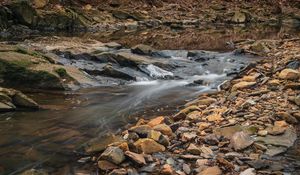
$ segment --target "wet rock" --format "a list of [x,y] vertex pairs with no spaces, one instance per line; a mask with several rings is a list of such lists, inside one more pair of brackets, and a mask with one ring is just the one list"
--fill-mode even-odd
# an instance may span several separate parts
[[294,80],[299,79],[300,73],[299,75],[299,71],[291,69],[286,69],[282,70],[279,74],[279,78],[281,79],[290,80]]
[[1,102],[0,103],[0,112],[6,112],[15,110],[17,108],[12,104],[8,105],[8,104]]
[[190,144],[188,148],[187,147],[187,152],[195,155],[200,155],[201,153],[201,151],[199,147],[194,144]]
[[104,46],[109,48],[116,49],[121,49],[122,47],[122,45],[118,43],[114,42],[108,42],[110,43],[105,43]]
[[212,166],[214,167],[209,167],[204,169],[204,170],[197,174],[200,175],[221,175],[222,174],[222,170],[217,166]]
[[39,107],[39,105],[33,100],[22,93],[21,92],[17,92],[13,97],[13,103],[17,106],[28,108],[34,109],[38,109]]
[[174,171],[171,165],[167,164],[165,164],[162,168],[161,172],[160,173],[160,174],[165,175],[173,175],[174,173]]
[[162,145],[151,139],[145,138],[144,139],[140,139],[134,143],[135,147],[140,151],[143,153],[148,154],[154,153],[157,152],[161,152],[165,151],[165,147]]
[[279,117],[287,122],[291,124],[297,124],[298,122],[298,121],[295,117],[290,114],[286,112],[278,112],[277,115]]
[[104,160],[100,160],[99,162],[98,160],[98,166],[101,170],[105,171],[117,169],[118,167],[118,166],[108,161]]
[[249,168],[245,170],[240,173],[240,175],[256,175],[255,170],[254,168]]
[[148,125],[151,127],[153,127],[157,125],[163,124],[165,119],[163,116],[159,116],[161,117],[157,117],[153,119],[151,119],[148,123]]
[[119,137],[112,134],[106,134],[108,135],[101,136],[101,137],[90,140],[89,142],[85,144],[84,148],[86,153],[90,154],[103,151],[109,145],[115,142],[121,141],[123,140]]
[[133,162],[138,164],[139,165],[146,165],[146,162],[144,156],[141,154],[134,153],[129,151],[127,151],[126,150],[125,155],[130,158]]
[[155,65],[151,64],[147,65],[140,65],[138,66],[140,70],[149,76],[156,79],[172,79],[174,76],[175,75],[171,72],[165,70]]
[[142,44],[138,44],[140,45],[137,45],[131,48],[131,52],[136,54],[145,55],[151,55],[154,50],[151,46],[146,45]]
[[173,119],[176,121],[180,120],[185,119],[187,115],[191,112],[195,111],[199,111],[201,110],[198,106],[194,105],[187,107],[179,112],[173,116]]
[[138,134],[140,137],[145,138],[146,138],[148,134],[152,129],[150,126],[146,125],[142,125],[138,126],[135,126],[130,128],[129,130],[130,132],[134,132]]
[[161,124],[154,126],[153,129],[160,132],[165,135],[171,136],[173,134],[172,130],[168,125],[164,124]]
[[119,149],[121,148],[115,147],[109,147],[101,154],[100,159],[109,161],[113,163],[118,164],[122,163],[125,159],[125,156],[123,150]]
[[249,135],[242,131],[243,132],[236,132],[232,137],[230,142],[233,147],[236,151],[245,149],[246,148],[253,144],[254,142],[253,140]]
[[130,75],[130,74],[124,71],[120,70],[119,70],[115,68],[111,65],[106,65],[100,73],[102,75],[110,77],[123,79],[128,80],[134,80],[135,82],[136,78],[134,75]]
[[162,144],[164,146],[169,146],[170,144],[169,140],[167,136],[161,134],[161,132],[153,130],[151,130],[148,134],[147,138],[153,139],[154,140],[160,144]]
[[255,85],[257,83],[255,82],[250,82],[242,81],[244,82],[240,82],[238,83],[233,85],[232,87],[232,91],[240,90],[249,88]]

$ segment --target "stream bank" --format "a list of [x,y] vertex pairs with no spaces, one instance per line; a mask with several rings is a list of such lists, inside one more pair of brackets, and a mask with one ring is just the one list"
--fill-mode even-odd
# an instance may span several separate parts
[[85,157],[81,159],[97,167],[100,174],[164,174],[168,175],[179,174],[219,175],[228,173],[245,175],[266,174],[299,174],[299,158],[289,152],[297,139],[297,127],[299,116],[299,66],[299,54],[300,38],[281,40],[263,40],[252,42],[237,43],[244,51],[258,55],[264,55],[265,59],[248,66],[232,80],[222,84],[220,92],[201,94],[197,99],[186,104],[181,111],[172,115],[160,116],[149,120],[141,119],[135,124],[122,131],[119,135],[98,144],[92,149],[86,149],[87,154],[94,153],[92,157]]

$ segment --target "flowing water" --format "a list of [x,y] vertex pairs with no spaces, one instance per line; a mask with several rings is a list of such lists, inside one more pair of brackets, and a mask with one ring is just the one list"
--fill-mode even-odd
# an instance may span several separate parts
[[[0,115],[0,174],[17,174],[22,171],[33,167],[44,168],[53,172],[76,161],[76,157],[74,151],[78,149],[82,144],[91,139],[104,134],[112,132],[116,132],[129,123],[135,121],[139,117],[149,118],[159,115],[168,115],[177,110],[177,107],[194,98],[199,94],[205,92],[215,91],[220,83],[231,78],[230,74],[234,73],[257,59],[249,57],[244,55],[240,56],[235,55],[231,52],[224,53],[212,52],[206,52],[211,59],[199,62],[188,58],[184,50],[171,51],[166,49],[163,53],[169,53],[168,57],[164,58],[168,63],[184,65],[170,71],[159,68],[154,65],[148,65],[144,69],[150,77],[141,77],[136,81],[122,85],[114,86],[109,83],[103,86],[82,89],[77,91],[64,93],[58,92],[47,93],[37,92],[28,94],[42,105],[49,109],[35,112],[13,112]],[[171,79],[161,79],[169,76],[180,77]],[[194,80],[201,80],[202,84],[195,84]]]

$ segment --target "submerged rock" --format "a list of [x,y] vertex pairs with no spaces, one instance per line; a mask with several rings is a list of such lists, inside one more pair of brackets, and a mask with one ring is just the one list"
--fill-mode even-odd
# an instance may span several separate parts
[[89,142],[84,145],[85,152],[87,152],[89,154],[100,152],[106,149],[107,146],[115,142],[121,141],[123,140],[119,137],[112,134],[106,134],[108,135],[101,136],[101,137],[90,140]]
[[21,92],[17,92],[13,97],[13,103],[17,106],[28,108],[34,109],[38,109],[39,107],[39,105],[33,100],[28,97],[22,93]]

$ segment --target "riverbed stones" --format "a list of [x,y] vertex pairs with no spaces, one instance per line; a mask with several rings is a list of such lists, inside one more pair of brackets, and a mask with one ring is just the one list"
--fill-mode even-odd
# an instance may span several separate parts
[[99,168],[104,171],[106,171],[113,170],[118,168],[118,166],[113,163],[110,162],[105,160],[102,160],[98,161],[98,168]]
[[152,139],[146,138],[142,138],[144,139],[140,139],[134,143],[134,146],[141,152],[147,154],[149,154],[157,152],[161,152],[165,151],[165,147],[162,145],[158,143]]
[[115,147],[109,147],[101,154],[100,159],[105,160],[106,160],[113,163],[118,164],[122,163],[125,159],[125,156],[123,150],[119,149],[121,148]]
[[120,137],[113,134],[108,134],[101,136],[98,138],[93,139],[86,143],[84,147],[86,153],[91,154],[95,153],[100,152],[106,149],[107,146],[115,142],[122,141],[122,139]]
[[194,144],[190,144],[187,149],[187,152],[195,155],[200,155],[201,153],[201,149],[197,146]]
[[236,132],[232,137],[230,142],[233,147],[236,151],[242,150],[248,147],[254,143],[253,139],[247,134],[245,132],[241,131],[242,132]]
[[200,175],[221,175],[222,174],[222,170],[217,166],[212,166],[214,167],[209,167],[204,169],[204,170],[197,174]]
[[138,164],[139,165],[146,165],[146,162],[144,157],[143,154],[138,154],[133,152],[127,151],[126,150],[125,155],[130,158],[133,162]]
[[194,105],[190,106],[189,106],[184,109],[180,111],[176,114],[173,116],[173,119],[176,121],[180,120],[185,119],[187,115],[191,112],[195,111],[199,111],[201,110],[198,106]]
[[294,124],[298,123],[298,121],[295,117],[290,114],[286,112],[278,112],[277,115],[279,117],[287,122],[287,123]]
[[130,128],[129,131],[129,132],[133,132],[137,133],[140,137],[144,138],[147,137],[148,133],[153,129],[148,125],[138,125],[140,126],[135,126]]
[[154,126],[153,129],[160,132],[165,135],[170,136],[173,134],[172,130],[168,125],[164,124],[161,124]]
[[162,169],[160,173],[160,174],[165,175],[173,175],[174,173],[174,171],[171,165],[167,164],[166,164],[164,165],[163,165]]
[[274,136],[270,135],[268,135],[264,137],[256,137],[255,140],[257,142],[261,142],[265,144],[277,146],[292,147],[297,137],[296,130],[291,126],[288,128],[287,128],[285,132],[281,135]]
[[294,80],[299,79],[300,74],[299,71],[292,69],[286,69],[282,70],[279,74],[279,78],[281,79],[290,80]]
[[240,173],[240,175],[256,175],[255,170],[254,168],[249,168],[245,170]]
[[163,124],[165,119],[163,116],[158,116],[160,117],[157,117],[153,119],[151,119],[148,123],[148,124],[150,127],[154,127],[158,125]]
[[242,81],[244,82],[240,82],[238,83],[233,85],[232,87],[232,91],[240,90],[249,88],[255,85],[257,83],[255,82],[250,82]]

